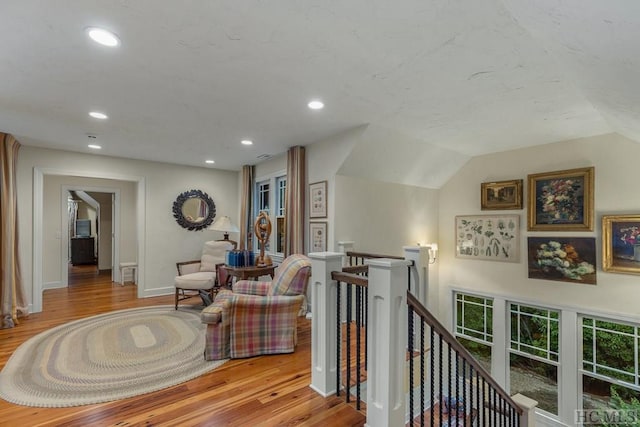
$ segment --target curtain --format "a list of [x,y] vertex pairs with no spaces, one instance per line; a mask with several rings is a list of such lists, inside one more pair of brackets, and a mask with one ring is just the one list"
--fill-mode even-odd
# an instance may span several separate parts
[[19,262],[18,220],[17,209],[17,192],[16,173],[18,153],[20,145],[11,135],[0,133],[0,250],[0,304],[2,319],[2,328],[12,328],[18,323],[18,315],[27,315],[27,310],[22,285]]
[[242,176],[241,189],[242,193],[241,198],[240,229],[240,236],[239,249],[243,250],[246,249],[252,250],[252,237],[251,233],[252,227],[252,192],[253,184],[254,166],[248,165],[244,165],[242,169]]
[[286,217],[286,225],[285,256],[298,253],[305,253],[304,242],[305,197],[306,175],[306,163],[305,148],[301,146],[296,146],[289,149],[287,155],[287,183],[286,188],[287,192],[285,209]]

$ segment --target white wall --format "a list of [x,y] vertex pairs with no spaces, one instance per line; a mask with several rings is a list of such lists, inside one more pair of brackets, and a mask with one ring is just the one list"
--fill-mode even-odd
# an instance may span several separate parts
[[397,184],[378,182],[366,179],[342,176],[336,176],[335,215],[336,236],[341,240],[355,241],[355,251],[399,256],[403,255],[403,246],[414,246],[418,243],[438,242],[438,190]]
[[[335,243],[346,238],[336,233],[336,174],[364,131],[367,127],[358,127],[323,141],[312,144],[306,147],[307,165],[307,180],[308,184],[327,180],[327,219],[312,219],[316,221],[324,221],[328,222],[327,231],[327,251],[333,251],[338,249]],[[305,234],[305,242],[308,251],[309,243],[309,229],[308,225]],[[307,203],[307,221],[309,220],[308,216],[309,194],[307,185],[306,199]]]
[[[640,156],[640,145],[617,134],[599,136],[516,150],[478,157],[471,160],[441,189],[439,205],[440,210],[439,227],[440,231],[439,272],[441,304],[440,313],[451,313],[450,286],[515,297],[519,299],[553,306],[586,307],[594,311],[638,318],[638,301],[636,297],[640,284],[640,276],[606,273],[602,271],[601,253],[601,217],[605,214],[617,214],[640,213],[640,200],[637,196],[638,187],[634,163]],[[595,226],[593,232],[526,232],[527,174],[554,171],[589,166],[595,166]],[[596,237],[597,258],[597,286],[527,278],[527,236],[555,236]],[[454,219],[456,215],[498,213],[520,213],[521,228],[520,263],[510,263],[472,260],[455,258]],[[524,209],[517,211],[480,211],[480,183],[489,181],[519,179],[524,179]]]
[[[112,269],[113,264],[112,257],[111,232],[113,224],[112,211],[112,194],[101,192],[91,192],[87,193],[100,204],[100,229],[98,245],[98,266],[99,270],[107,270]],[[120,260],[126,262],[127,258],[126,248],[121,245],[120,250]],[[131,206],[135,207],[135,187],[130,183],[132,187],[131,191],[132,201]],[[128,221],[135,225],[135,212],[134,210],[132,220]],[[120,205],[122,210],[122,191],[121,196]],[[121,228],[122,226],[122,217],[121,219]]]
[[[141,296],[150,296],[174,292],[173,281],[176,261],[198,258],[204,241],[222,238],[222,233],[207,230],[196,232],[183,229],[175,221],[172,215],[172,205],[178,194],[191,189],[199,189],[209,194],[216,205],[218,215],[228,215],[233,218],[238,218],[239,181],[237,172],[124,159],[23,146],[20,150],[18,164],[18,201],[21,267],[25,288],[29,301],[33,303],[33,249],[32,245],[33,227],[33,171],[35,167],[45,170],[73,171],[72,175],[96,176],[114,179],[120,176],[144,180],[146,191],[142,198],[144,216],[141,222],[143,242],[137,242],[136,247],[140,244],[144,247],[144,267],[139,270],[145,274],[140,278]],[[123,236],[131,232],[123,229]]]

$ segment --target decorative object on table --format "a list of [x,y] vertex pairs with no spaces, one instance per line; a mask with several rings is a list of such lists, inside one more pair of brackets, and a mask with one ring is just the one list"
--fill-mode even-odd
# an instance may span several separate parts
[[266,212],[262,211],[256,218],[254,225],[254,233],[257,239],[260,250],[260,254],[256,261],[256,266],[261,266],[272,265],[272,259],[267,255],[265,255],[265,246],[269,239],[272,229],[272,224]]
[[456,257],[461,258],[510,262],[519,262],[519,257],[520,215],[480,215],[456,216],[455,226],[456,238]]
[[254,254],[253,251],[245,250],[234,250],[232,251],[228,251],[225,258],[225,265],[233,267],[245,267],[254,266],[255,264]]
[[481,183],[481,210],[497,210],[522,209],[522,191],[523,179],[515,180],[491,182]]
[[528,230],[545,231],[593,231],[594,191],[594,167],[574,169],[528,175]]
[[320,181],[309,185],[310,201],[310,205],[309,218],[327,218],[327,181]]
[[603,271],[612,272],[634,274],[640,274],[640,214],[634,215],[606,215],[602,217],[602,239]]
[[149,307],[115,311],[77,320],[49,329],[29,339],[19,346],[5,365],[0,376],[0,397],[6,401],[21,405],[36,407],[70,407],[118,400],[167,388],[197,377],[218,367],[227,360],[212,362],[203,361],[203,349],[205,345],[205,327],[200,320],[201,310],[190,310],[183,308],[176,312],[172,306],[153,306]]
[[325,252],[327,249],[327,222],[309,222],[309,229],[310,243],[309,252]]
[[223,232],[223,240],[230,241],[234,243],[237,247],[237,242],[233,241],[229,239],[229,233],[232,232],[234,233],[239,232],[239,228],[232,223],[229,216],[220,216],[208,229],[210,230]]
[[554,237],[528,237],[528,278],[552,280],[589,284],[596,284],[596,261],[595,238],[589,237],[570,237],[566,238]]
[[179,194],[173,204],[173,215],[179,225],[186,229],[196,231],[205,229],[211,225],[216,214],[216,209],[215,204],[208,194],[199,190],[190,190]]

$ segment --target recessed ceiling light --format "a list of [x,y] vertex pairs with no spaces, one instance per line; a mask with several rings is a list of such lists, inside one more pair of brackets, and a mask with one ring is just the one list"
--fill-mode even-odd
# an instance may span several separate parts
[[103,120],[108,118],[109,117],[105,114],[101,112],[96,111],[93,111],[89,112],[89,115],[94,118]]
[[311,109],[316,110],[323,109],[324,107],[324,103],[318,100],[313,100],[308,103],[308,107]]
[[252,145],[253,143],[253,141],[249,140],[243,140],[242,139],[241,144],[246,145]]
[[89,144],[88,147],[89,148],[98,150],[102,148],[100,145],[94,144]]
[[213,160],[205,160],[205,163],[209,164],[213,164],[216,162]]
[[101,28],[93,27],[87,27],[86,31],[89,37],[96,42],[102,45],[110,47],[115,47],[120,45],[120,40],[116,34],[107,30]]

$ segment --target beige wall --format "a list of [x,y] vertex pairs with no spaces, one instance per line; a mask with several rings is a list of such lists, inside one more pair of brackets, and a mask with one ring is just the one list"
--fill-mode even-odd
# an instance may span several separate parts
[[[638,317],[638,301],[636,297],[640,280],[638,276],[602,272],[601,253],[601,216],[607,214],[640,213],[640,201],[636,196],[638,188],[634,160],[640,157],[640,145],[616,134],[600,136],[511,151],[478,157],[471,160],[441,189],[439,207],[440,249],[439,272],[441,312],[451,312],[449,287],[453,286],[506,296],[553,306],[586,307],[593,311]],[[527,193],[525,188],[525,209],[499,212],[520,214],[521,228],[520,263],[512,263],[481,261],[455,258],[454,237],[454,216],[459,215],[479,214],[488,213],[480,210],[480,182],[523,178],[526,187],[527,174],[554,171],[589,166],[595,166],[595,227],[593,232],[526,232],[526,217]],[[555,236],[596,237],[597,258],[597,286],[535,279],[528,279],[526,243],[528,236]]]
[[336,176],[335,215],[336,236],[338,240],[355,241],[355,251],[381,254],[403,256],[403,246],[414,246],[418,243],[422,244],[438,241],[438,190],[429,189],[405,185],[379,182],[366,179],[342,176]]
[[[22,146],[19,153],[18,170],[18,209],[20,217],[21,267],[28,298],[33,302],[33,249],[32,245],[33,231],[33,174],[34,166],[46,171],[64,171],[63,175],[81,175],[112,179],[133,181],[140,180],[144,183],[145,193],[141,198],[144,215],[140,221],[142,242],[138,241],[128,247],[136,252],[139,245],[144,248],[143,256],[145,265],[140,269],[143,275],[139,292],[143,297],[173,292],[173,282],[176,261],[198,258],[204,241],[222,238],[222,233],[207,230],[196,232],[183,229],[175,221],[172,215],[172,205],[177,195],[187,190],[198,189],[208,193],[214,201],[219,215],[228,215],[236,219],[238,215],[239,181],[237,172],[124,159]],[[136,229],[122,229],[122,236],[136,236]]]

